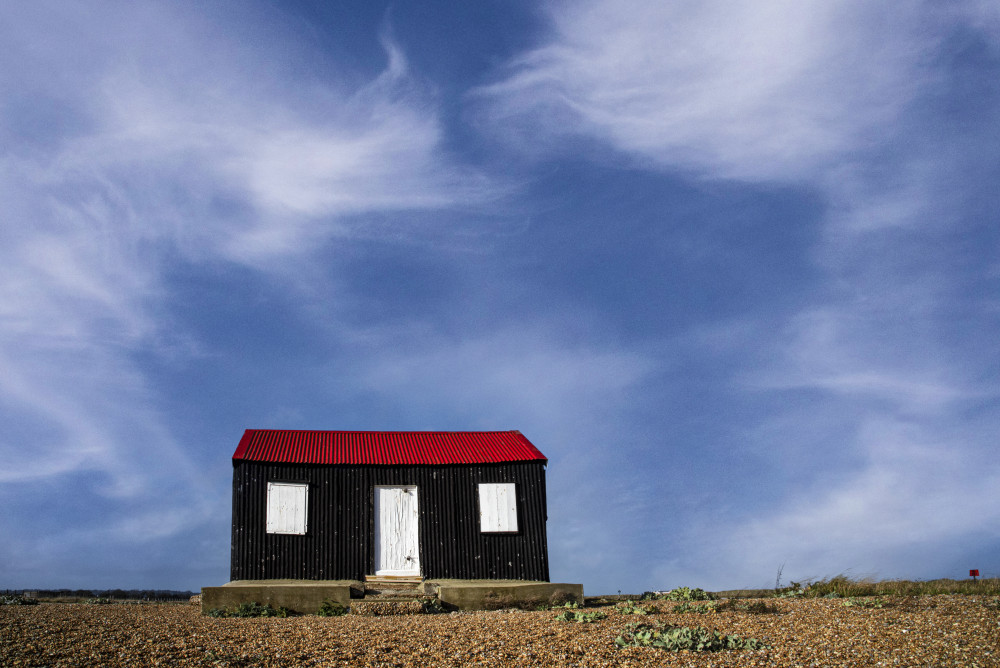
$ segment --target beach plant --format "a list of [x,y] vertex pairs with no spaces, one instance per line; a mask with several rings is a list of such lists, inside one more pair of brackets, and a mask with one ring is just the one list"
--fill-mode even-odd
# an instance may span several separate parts
[[442,614],[448,612],[438,597],[428,597],[421,599],[424,614]]
[[255,602],[249,602],[240,604],[228,612],[228,617],[240,617],[244,618],[257,617],[277,617],[284,618],[289,616],[289,610],[284,607],[279,607],[275,608],[268,604],[262,604]]
[[554,610],[571,609],[577,609],[580,607],[579,603],[575,600],[570,600],[560,604],[552,605],[550,609]]
[[653,647],[673,651],[684,651],[705,652],[746,649],[751,650],[763,649],[768,646],[758,639],[723,634],[717,631],[701,627],[683,627],[658,624],[652,625],[643,623],[628,625],[625,631],[614,640],[617,647]]
[[25,597],[21,595],[11,595],[5,594],[0,596],[0,605],[36,605],[40,602],[35,598]]
[[678,601],[706,601],[714,599],[711,594],[699,588],[680,587],[669,591],[659,597],[661,600]]
[[554,617],[556,621],[564,621],[578,623],[592,623],[607,618],[607,614],[601,611],[586,612],[568,609]]
[[646,606],[636,605],[634,601],[629,600],[620,603],[615,606],[618,611],[622,614],[633,615],[647,615],[658,610],[653,606]]

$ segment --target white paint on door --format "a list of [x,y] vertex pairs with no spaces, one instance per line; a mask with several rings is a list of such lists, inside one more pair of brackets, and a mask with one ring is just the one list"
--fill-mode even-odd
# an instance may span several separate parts
[[375,486],[375,575],[420,575],[419,556],[417,486]]
[[515,483],[481,483],[479,487],[479,495],[481,522],[481,532],[514,532],[518,531],[515,489]]

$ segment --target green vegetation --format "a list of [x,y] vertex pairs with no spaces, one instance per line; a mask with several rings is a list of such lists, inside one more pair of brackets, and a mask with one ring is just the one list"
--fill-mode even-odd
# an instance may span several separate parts
[[782,588],[775,588],[774,597],[779,598],[794,598],[804,596],[805,591],[800,583],[796,582],[791,582],[790,586]]
[[84,601],[85,604],[102,605],[112,604],[115,602],[111,598],[101,597],[93,598]]
[[893,597],[921,596],[951,594],[993,596],[1000,595],[1000,578],[985,578],[978,581],[968,580],[940,579],[924,581],[894,580],[875,581],[870,579],[853,579],[843,574],[833,577],[805,583],[792,582],[790,586],[775,590],[774,596],[781,598],[797,597],[816,598],[824,597],[828,598]]
[[655,606],[646,606],[636,605],[634,601],[625,601],[617,604],[615,607],[621,614],[636,615],[645,615],[656,612],[658,611]]
[[424,614],[440,614],[447,613],[448,611],[437,597],[428,597],[421,600]]
[[226,617],[233,618],[274,617],[284,618],[290,616],[290,611],[284,607],[273,608],[270,604],[262,604],[255,602],[249,602],[240,604],[232,608],[217,608],[211,609],[205,613],[211,617],[222,618]]
[[[172,590],[133,589],[129,590],[115,589],[35,589],[31,590],[36,599],[46,602],[71,603],[81,603],[93,598],[105,598],[116,602],[129,601],[143,601],[161,603],[169,602],[186,603],[197,592]],[[0,596],[9,595],[24,594],[26,590],[0,590]]]
[[753,614],[776,614],[781,611],[773,604],[769,604],[763,600],[757,599],[748,601],[732,598],[720,603],[716,609],[720,612],[730,611],[739,612],[743,612]]
[[288,617],[290,612],[287,608],[283,607],[274,608],[268,604],[261,604],[254,602],[239,604],[230,612],[228,616],[233,617]]
[[558,621],[565,621],[579,623],[592,623],[607,618],[607,614],[600,611],[596,611],[588,613],[580,611],[567,609],[554,618]]
[[552,605],[550,609],[554,610],[561,609],[577,609],[580,607],[576,600],[571,600],[561,604]]
[[713,596],[709,593],[699,588],[680,587],[672,590],[662,595],[655,597],[660,600],[677,601],[706,601],[713,600]]
[[553,608],[569,607],[578,607],[579,605],[575,596],[569,592],[563,591],[554,591],[548,600],[549,606]]
[[659,624],[654,625],[644,624],[630,624],[624,633],[616,638],[615,644],[620,647],[640,646],[655,647],[671,651],[712,651],[746,649],[755,650],[768,647],[759,640],[752,638],[745,639],[734,635],[725,635],[713,630],[700,627],[678,627]]
[[519,609],[528,611],[545,610],[549,608],[552,600],[539,597],[535,598],[519,598],[509,593],[499,594],[495,592],[489,592],[484,597],[484,609],[489,610],[494,610]]
[[880,609],[888,606],[888,604],[878,597],[872,598],[851,598],[844,601],[843,604],[846,607],[858,607],[868,609]]
[[30,598],[19,595],[11,595],[5,594],[0,596],[0,605],[36,605],[40,602],[34,598]]
[[694,613],[701,614],[714,613],[718,611],[719,607],[717,603],[693,604],[687,601],[686,601],[676,605],[672,608],[672,612],[677,613]]
[[723,590],[711,593],[715,599],[748,599],[769,598],[774,597],[776,589],[739,589],[737,590]]
[[328,600],[324,600],[321,605],[317,613],[320,617],[328,617],[341,616],[347,614],[348,608],[337,602]]

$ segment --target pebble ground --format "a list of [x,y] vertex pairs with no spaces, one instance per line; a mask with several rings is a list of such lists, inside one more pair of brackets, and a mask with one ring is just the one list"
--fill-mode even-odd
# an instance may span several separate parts
[[[876,610],[844,606],[842,599],[776,600],[779,614],[722,613],[627,615],[612,606],[603,607],[609,618],[589,625],[555,621],[556,612],[488,612],[388,617],[299,617],[283,619],[216,619],[202,616],[196,606],[174,604],[122,605],[43,604],[35,606],[0,606],[0,666],[269,666],[878,666],[1000,666],[1000,613],[994,600],[965,596],[935,596],[906,599],[884,599],[890,606]],[[673,652],[650,648],[615,648],[614,639],[629,623],[655,620],[686,626],[706,626],[726,633],[765,640],[771,649],[709,653]],[[673,604],[660,602],[660,610],[669,610]]]

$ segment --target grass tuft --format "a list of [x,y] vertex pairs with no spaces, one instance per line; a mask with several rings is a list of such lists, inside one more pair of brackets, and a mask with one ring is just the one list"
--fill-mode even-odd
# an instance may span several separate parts
[[732,598],[720,603],[717,608],[719,612],[729,612],[727,611],[742,612],[752,614],[776,614],[780,613],[780,609],[776,606],[760,599],[749,600]]
[[843,605],[846,607],[855,607],[867,609],[879,609],[891,606],[879,597],[873,597],[871,598],[851,598],[844,600]]

